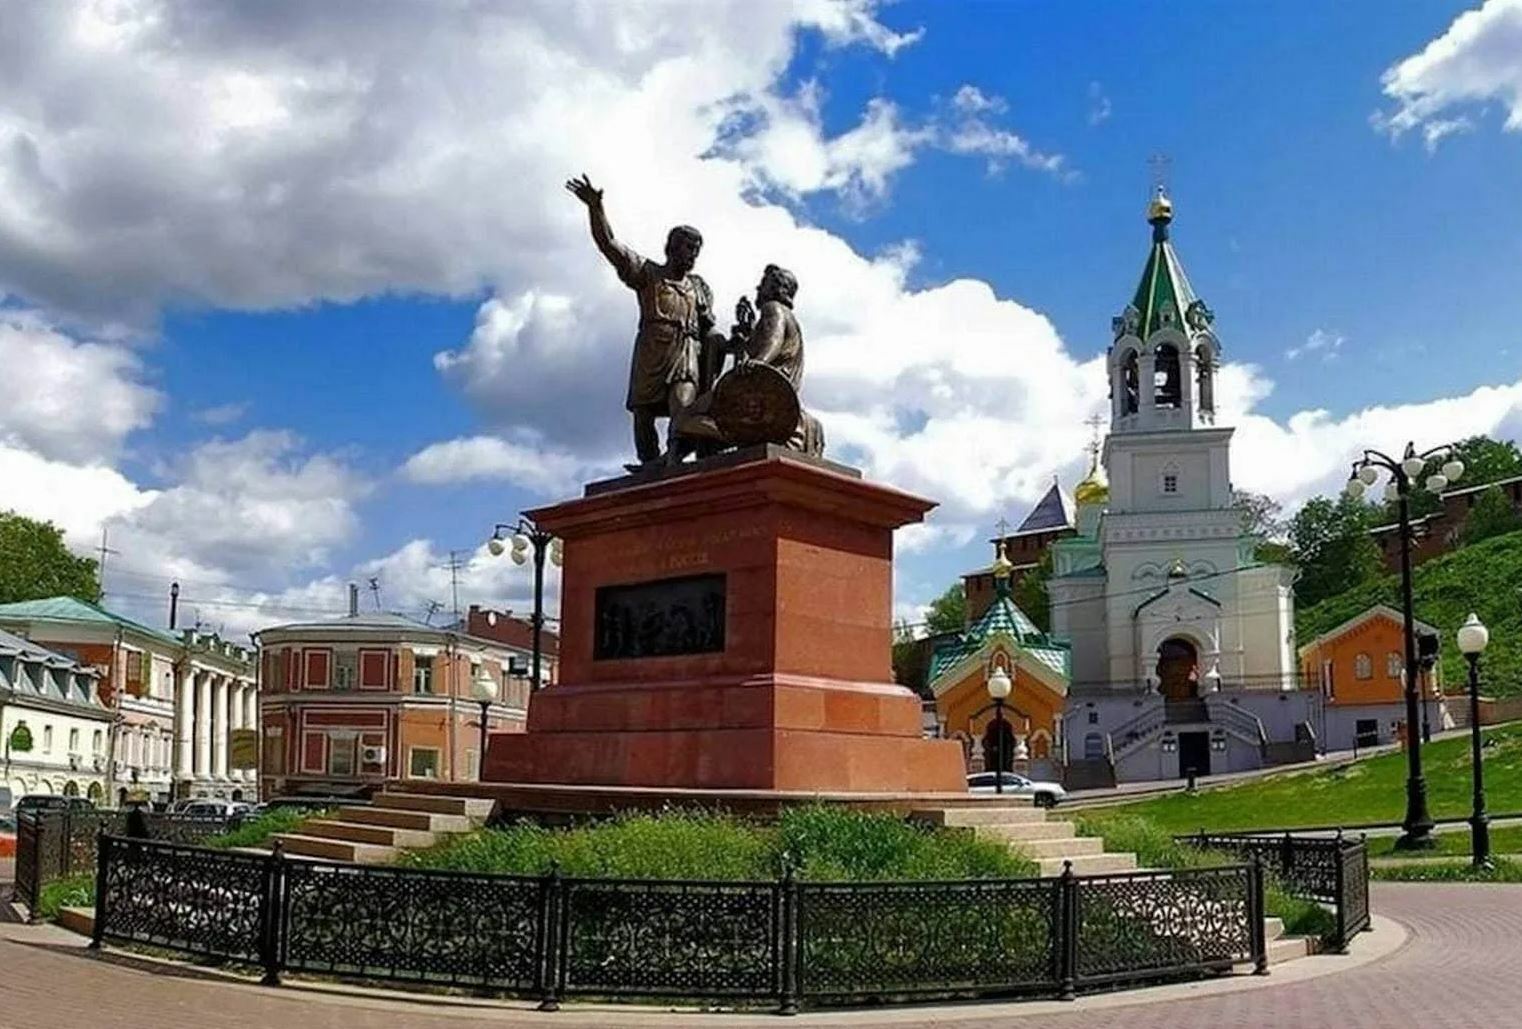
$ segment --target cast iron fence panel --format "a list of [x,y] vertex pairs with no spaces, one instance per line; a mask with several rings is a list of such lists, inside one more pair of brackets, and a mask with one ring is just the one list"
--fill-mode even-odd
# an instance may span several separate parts
[[556,969],[559,992],[719,997],[768,997],[781,995],[782,884],[774,883],[590,880],[560,879],[556,916]]
[[1052,992],[1058,987],[1060,879],[909,883],[805,883],[800,886],[797,936],[799,992],[808,997],[880,997],[914,993]]
[[38,902],[42,885],[49,876],[46,854],[50,842],[45,838],[48,830],[44,819],[23,812],[18,818],[17,845],[13,888],[16,899],[27,905],[32,921],[38,920]]
[[484,986],[525,992],[539,985],[547,879],[543,879],[282,860],[281,964],[289,969],[366,978]]
[[99,837],[100,868],[97,873],[96,936],[147,944],[218,958],[262,962],[272,860],[252,855],[106,836]]
[[1214,868],[1132,873],[1075,878],[1073,927],[1074,935],[1074,976],[1078,984],[1147,978],[1163,974],[1220,969],[1258,957],[1253,928],[1254,916],[1261,922],[1261,907],[1255,893],[1252,869],[1244,865]]
[[1333,907],[1337,927],[1325,942],[1331,949],[1342,950],[1353,935],[1370,925],[1367,845],[1363,837],[1335,836],[1296,836],[1291,833],[1199,834],[1175,838],[1196,847],[1230,853],[1240,860],[1261,862],[1267,872],[1291,895]]

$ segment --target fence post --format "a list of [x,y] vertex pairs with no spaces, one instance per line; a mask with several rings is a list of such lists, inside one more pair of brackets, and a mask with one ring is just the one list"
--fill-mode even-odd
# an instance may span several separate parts
[[1280,873],[1286,883],[1294,866],[1294,856],[1293,841],[1290,833],[1286,831],[1283,836],[1281,847]]
[[1265,921],[1266,906],[1264,870],[1261,857],[1255,853],[1250,868],[1249,909],[1251,923],[1250,927],[1254,962],[1254,975],[1267,975],[1269,971]]
[[284,846],[282,841],[276,839],[270,857],[265,865],[265,881],[262,901],[260,950],[264,971],[261,984],[269,986],[280,986],[280,960],[285,870]]
[[97,829],[96,846],[95,892],[90,949],[99,950],[102,944],[107,914],[106,905],[106,884],[108,869],[108,848],[107,837],[103,827]]
[[63,809],[62,816],[63,833],[62,838],[60,878],[66,878],[72,874],[72,839],[73,819],[71,807],[67,806]]
[[28,891],[24,898],[28,908],[27,924],[39,924],[41,920],[39,908],[43,877],[44,817],[41,812],[23,814],[18,817],[18,871],[21,863],[21,850],[25,845],[25,839],[30,828],[31,846],[31,874],[28,882],[24,884]]
[[781,994],[778,1015],[793,1016],[799,1012],[799,966],[802,960],[802,945],[799,937],[798,918],[799,890],[794,869],[790,860],[786,865],[781,886],[781,937],[779,943],[779,955],[781,962]]
[[562,932],[563,887],[558,863],[552,863],[550,873],[546,881],[543,902],[543,936],[545,943],[542,958],[543,978],[539,1010],[550,1012],[559,1011],[560,943]]
[[1059,952],[1059,999],[1069,1001],[1076,1000],[1077,959],[1079,922],[1078,915],[1077,879],[1072,870],[1072,861],[1064,861],[1064,868],[1059,880],[1060,910],[1057,945]]
[[1336,849],[1334,866],[1335,886],[1335,913],[1336,935],[1333,949],[1339,953],[1345,952],[1348,944],[1346,894],[1346,853],[1344,849],[1341,830],[1339,828],[1336,840]]

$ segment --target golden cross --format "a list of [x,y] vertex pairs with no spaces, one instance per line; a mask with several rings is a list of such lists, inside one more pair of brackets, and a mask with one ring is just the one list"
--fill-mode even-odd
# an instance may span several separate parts
[[1168,184],[1168,176],[1172,161],[1170,156],[1162,152],[1156,152],[1148,158],[1148,163],[1152,171],[1152,175],[1154,191],[1166,191]]

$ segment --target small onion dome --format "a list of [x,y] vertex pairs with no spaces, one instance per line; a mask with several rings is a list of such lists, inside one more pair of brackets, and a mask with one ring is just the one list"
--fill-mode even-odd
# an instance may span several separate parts
[[1173,215],[1173,207],[1162,186],[1159,186],[1154,197],[1149,204],[1147,216],[1149,223],[1155,224],[1171,222]]
[[1076,504],[1082,507],[1105,505],[1109,499],[1108,481],[1103,469],[1098,462],[1097,455],[1087,475],[1075,488],[1074,497]]
[[1013,564],[1005,555],[1002,544],[998,547],[998,553],[995,561],[992,567],[993,573],[996,578],[1007,579],[1011,574],[1014,568]]

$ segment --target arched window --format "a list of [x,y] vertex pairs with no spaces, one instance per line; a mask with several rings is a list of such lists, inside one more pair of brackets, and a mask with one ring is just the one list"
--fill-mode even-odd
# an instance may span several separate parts
[[1136,350],[1128,350],[1122,362],[1121,379],[1122,400],[1121,407],[1123,415],[1135,414],[1139,407],[1139,369],[1138,356]]
[[1204,344],[1200,344],[1195,351],[1196,361],[1199,407],[1202,412],[1213,412],[1213,384],[1214,364],[1210,348]]
[[1356,679],[1363,680],[1367,680],[1372,678],[1372,661],[1370,655],[1366,653],[1360,652],[1355,656],[1354,663],[1354,674]]
[[1403,673],[1404,667],[1404,661],[1403,656],[1398,652],[1392,651],[1387,654],[1387,677],[1393,679],[1399,679]]
[[1173,344],[1164,343],[1157,346],[1155,358],[1155,382],[1154,403],[1158,409],[1176,409],[1181,405],[1180,358],[1177,348]]

